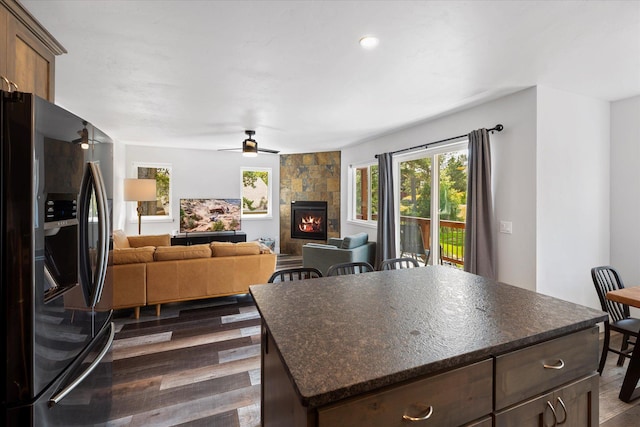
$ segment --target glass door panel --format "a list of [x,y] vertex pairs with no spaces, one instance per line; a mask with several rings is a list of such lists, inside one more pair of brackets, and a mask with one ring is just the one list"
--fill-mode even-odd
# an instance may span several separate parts
[[[423,157],[399,162],[399,212],[400,256],[412,257],[425,264],[446,264],[462,268],[464,260],[464,247],[466,212],[467,172],[467,152],[466,143],[462,143],[457,150],[452,147],[426,152]],[[434,246],[439,250],[433,251]]]

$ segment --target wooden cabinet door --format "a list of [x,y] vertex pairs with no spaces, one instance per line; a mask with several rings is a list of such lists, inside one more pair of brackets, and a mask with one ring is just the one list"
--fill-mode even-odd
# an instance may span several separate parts
[[20,91],[33,93],[52,102],[54,98],[54,84],[55,56],[21,23],[10,14],[7,20],[7,28],[6,37],[7,69],[6,74],[9,79],[17,84]]
[[[7,10],[0,5],[0,76],[4,76],[8,78],[7,59],[7,31],[2,28],[7,28],[7,22],[9,14]],[[6,83],[2,82],[0,87],[5,90],[7,90]]]
[[561,425],[565,427],[592,427],[598,425],[598,397],[599,377],[595,374],[567,385],[555,391],[517,405],[497,414],[495,420],[495,427],[542,427],[556,425]]

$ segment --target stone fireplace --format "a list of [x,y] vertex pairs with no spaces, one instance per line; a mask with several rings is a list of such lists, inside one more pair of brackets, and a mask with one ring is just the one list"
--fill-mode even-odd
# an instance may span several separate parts
[[323,240],[327,240],[327,230],[328,226],[327,215],[327,201],[291,201],[291,238],[298,239]]
[[291,201],[327,201],[327,214],[325,224],[327,238],[340,237],[340,228],[341,180],[340,165],[341,155],[340,151],[326,152],[291,154],[280,154],[280,198],[279,202],[280,220],[280,238],[279,245],[281,254],[302,256],[302,246],[307,243],[323,243],[320,239],[292,238],[291,233],[292,229],[291,224],[292,219]]

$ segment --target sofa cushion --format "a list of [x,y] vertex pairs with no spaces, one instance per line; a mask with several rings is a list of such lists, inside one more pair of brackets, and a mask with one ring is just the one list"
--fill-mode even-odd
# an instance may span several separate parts
[[146,247],[132,248],[117,248],[113,250],[113,264],[117,265],[122,264],[144,263],[153,262],[154,258],[155,247],[151,246],[144,246]]
[[127,237],[124,231],[122,230],[114,230],[113,233],[113,245],[114,249],[126,248],[130,248],[129,242]]
[[239,256],[246,255],[257,255],[261,253],[260,244],[257,242],[240,242],[236,243],[228,242],[212,242],[210,244],[213,257]]
[[345,237],[343,240],[341,248],[344,249],[352,249],[363,245],[368,242],[368,233],[362,232],[354,235]]
[[163,234],[161,235],[146,235],[132,236],[128,236],[128,240],[130,247],[134,247],[153,246],[157,247],[162,246],[170,246],[171,242],[169,234]]
[[182,246],[160,246],[156,248],[154,258],[156,261],[181,260],[199,258],[207,258],[211,257],[211,250],[208,244],[198,244],[200,245]]

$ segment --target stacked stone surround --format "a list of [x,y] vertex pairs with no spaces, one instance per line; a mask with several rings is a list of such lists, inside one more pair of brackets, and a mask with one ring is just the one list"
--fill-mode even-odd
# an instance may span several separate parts
[[280,215],[280,254],[301,255],[303,245],[309,242],[325,243],[327,241],[295,239],[291,239],[291,214],[290,207],[291,201],[327,201],[328,237],[340,237],[340,167],[341,155],[340,151],[313,153],[280,155],[280,199],[279,203]]

